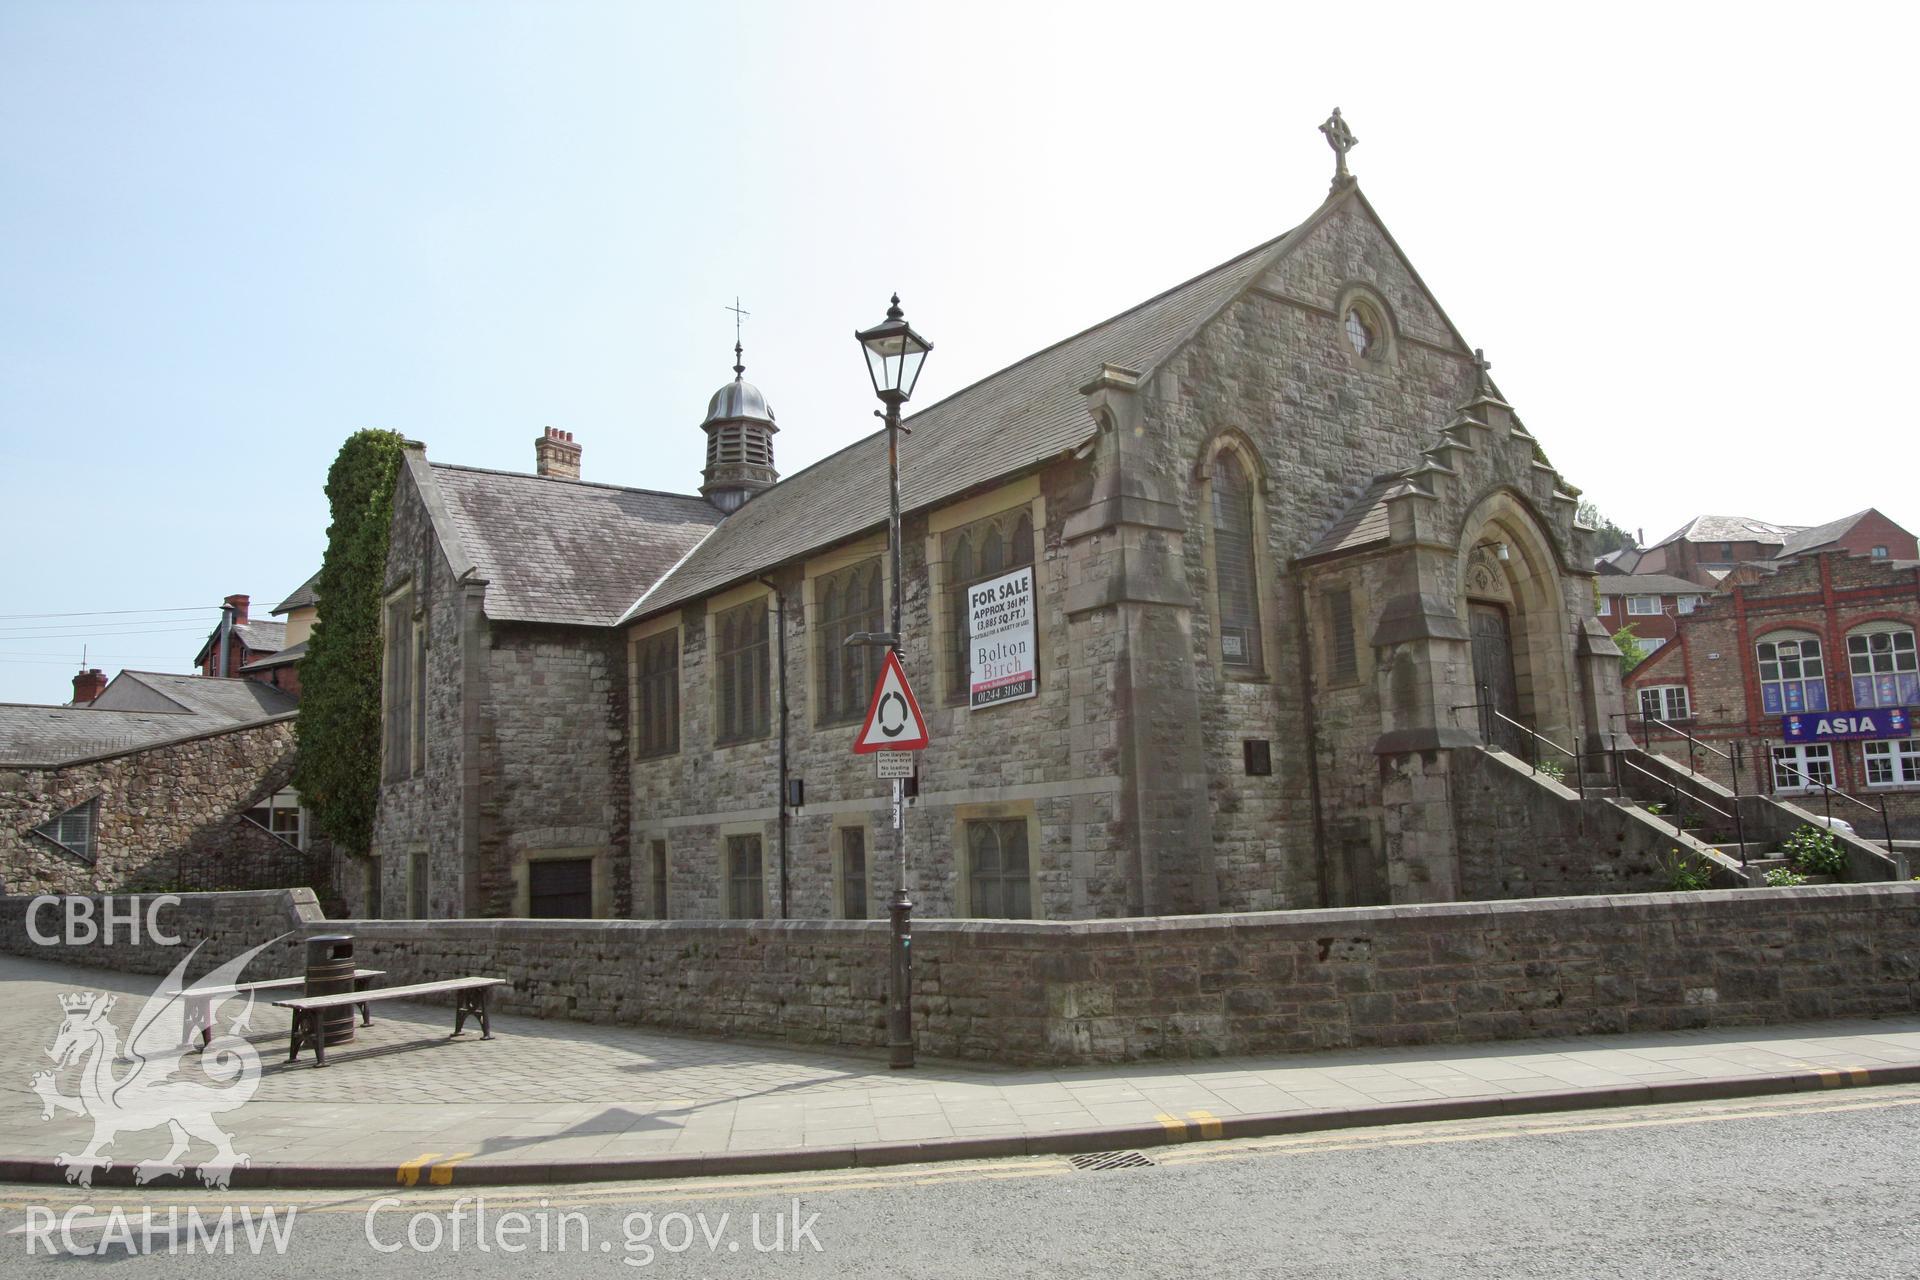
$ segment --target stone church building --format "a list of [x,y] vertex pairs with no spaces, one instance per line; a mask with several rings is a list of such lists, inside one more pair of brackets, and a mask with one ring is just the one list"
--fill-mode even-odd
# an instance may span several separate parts
[[[1461,850],[1476,834],[1455,799],[1466,750],[1515,730],[1487,705],[1565,746],[1598,746],[1620,701],[1619,656],[1595,615],[1592,563],[1574,497],[1344,168],[1350,137],[1333,119],[1340,168],[1326,201],[1288,232],[910,415],[900,447],[905,665],[932,733],[905,816],[907,876],[920,915],[1074,918],[1448,900],[1462,895]],[[698,497],[585,483],[572,440],[549,430],[535,477],[444,466],[414,451],[399,483],[388,571],[385,761],[372,889],[386,914],[882,917],[897,876],[887,785],[851,747],[873,683],[877,651],[844,645],[847,635],[886,630],[886,444],[877,433],[784,480],[773,467],[774,411],[740,366],[707,409],[708,463]],[[1024,566],[1034,572],[1036,686],[1031,697],[969,706],[967,590]]]

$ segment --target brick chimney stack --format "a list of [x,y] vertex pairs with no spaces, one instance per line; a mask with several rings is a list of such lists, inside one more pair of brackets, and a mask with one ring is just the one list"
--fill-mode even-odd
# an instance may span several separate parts
[[249,594],[233,594],[225,598],[224,604],[233,610],[232,622],[235,626],[248,624],[249,618],[248,613],[250,601]]
[[73,702],[78,705],[89,704],[105,690],[108,681],[101,669],[83,669],[73,677]]
[[573,432],[546,427],[542,437],[535,439],[537,474],[544,477],[577,480],[581,477],[581,446],[573,442]]

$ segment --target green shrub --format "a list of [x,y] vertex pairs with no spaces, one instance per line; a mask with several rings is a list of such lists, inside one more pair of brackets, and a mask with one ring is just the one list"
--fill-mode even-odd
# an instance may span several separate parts
[[1664,802],[1648,802],[1642,806],[1645,811],[1651,815],[1656,816],[1660,816],[1664,814],[1667,806]]
[[1620,653],[1621,671],[1623,678],[1648,657],[1648,651],[1634,632],[1632,623],[1613,634],[1613,639]]
[[1847,867],[1846,854],[1831,831],[1810,825],[1803,825],[1790,835],[1781,847],[1796,869],[1806,874],[1844,877]]
[[1692,892],[1710,889],[1712,876],[1711,867],[1694,861],[1678,848],[1674,848],[1663,862],[1661,870],[1665,890],[1671,892]]
[[1559,760],[1549,759],[1540,762],[1536,767],[1537,772],[1557,782],[1564,782],[1565,776],[1565,767]]
[[1779,867],[1768,870],[1764,877],[1766,887],[1795,887],[1805,885],[1807,881],[1805,876],[1788,867]]

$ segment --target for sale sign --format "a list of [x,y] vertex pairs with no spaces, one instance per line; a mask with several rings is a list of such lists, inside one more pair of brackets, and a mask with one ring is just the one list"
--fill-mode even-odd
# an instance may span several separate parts
[[1011,573],[973,586],[969,592],[969,709],[974,709],[1037,696],[1034,568],[1028,565]]

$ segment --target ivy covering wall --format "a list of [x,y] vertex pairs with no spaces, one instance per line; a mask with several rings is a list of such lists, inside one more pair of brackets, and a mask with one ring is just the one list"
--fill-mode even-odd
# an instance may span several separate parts
[[331,515],[327,546],[316,586],[320,612],[301,666],[302,696],[297,725],[298,757],[293,781],[318,826],[341,852],[364,854],[369,850],[379,787],[381,610],[393,496],[406,442],[398,433],[363,429],[347,439],[329,470],[326,486]]

